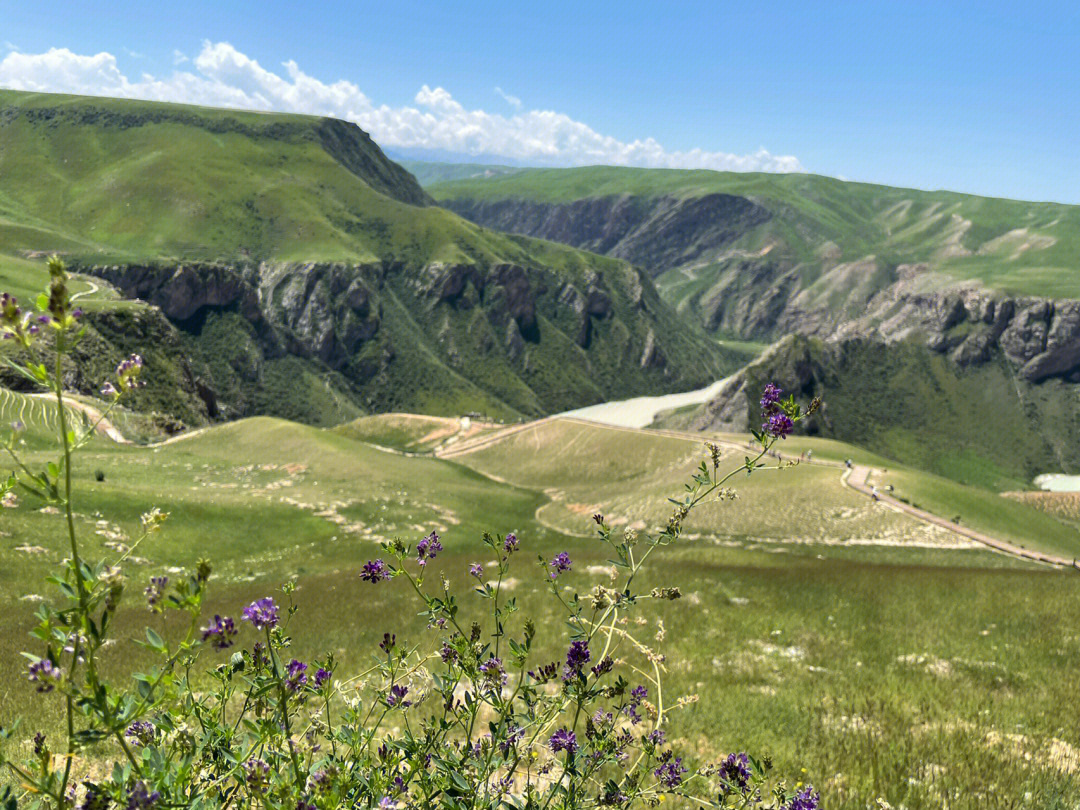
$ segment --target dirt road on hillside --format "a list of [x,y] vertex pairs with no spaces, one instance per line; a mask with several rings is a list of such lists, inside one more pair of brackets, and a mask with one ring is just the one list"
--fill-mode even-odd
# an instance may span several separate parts
[[[454,458],[483,449],[521,432],[536,429],[557,419],[610,430],[665,436],[700,443],[712,441],[721,446],[745,452],[750,449],[748,445],[703,434],[671,430],[649,430],[609,425],[574,417],[556,416],[514,426],[456,445],[436,454],[442,458]],[[943,528],[1000,552],[1049,565],[1080,568],[1080,564],[1075,560],[1025,548],[957,524],[939,516],[903,502],[884,492],[877,491],[878,502],[907,514],[923,522]],[[776,459],[832,468],[841,471],[843,484],[868,497],[874,497],[874,488],[867,483],[870,475],[884,472],[865,465],[854,465],[850,470],[841,462],[806,458],[774,451],[771,455]]]

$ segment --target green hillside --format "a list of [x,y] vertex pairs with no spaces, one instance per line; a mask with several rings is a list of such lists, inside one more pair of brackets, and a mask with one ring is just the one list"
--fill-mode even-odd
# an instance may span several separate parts
[[777,344],[735,375],[732,385],[712,402],[661,415],[657,426],[706,430],[731,425],[741,428],[757,424],[759,411],[755,393],[771,380],[805,398],[820,396],[825,403],[823,414],[813,422],[814,433],[865,447],[888,459],[941,475],[961,483],[998,491],[1029,488],[1031,480],[1041,472],[1080,469],[1080,412],[1075,385],[1052,379],[1034,385],[1016,377],[1002,356],[964,369],[914,339],[889,344],[861,339],[833,343],[794,335]]
[[59,251],[74,269],[106,280],[126,298],[137,297],[157,306],[177,332],[173,340],[188,368],[180,385],[203,399],[202,416],[185,405],[171,410],[185,421],[266,413],[321,424],[353,418],[361,413],[396,409],[451,414],[474,410],[510,417],[541,414],[620,395],[692,388],[733,366],[713,344],[662,304],[649,280],[626,264],[547,242],[493,233],[434,205],[410,174],[387,158],[361,129],[345,122],[314,117],[228,111],[147,102],[0,91],[0,275],[22,293],[39,285],[37,257]]
[[[566,205],[583,200],[626,196],[647,201],[665,197],[683,201],[719,194],[743,197],[761,206],[769,216],[764,222],[736,235],[725,248],[755,253],[771,245],[769,257],[806,265],[800,269],[811,282],[823,263],[850,262],[872,255],[885,267],[901,263],[928,262],[948,280],[974,279],[1008,293],[1080,298],[1080,206],[978,197],[945,191],[924,191],[844,181],[815,175],[590,167],[575,169],[530,169],[510,175],[473,178],[429,186],[432,197],[461,211],[466,201],[483,204],[522,200],[551,205]],[[675,251],[654,272],[659,273],[684,263],[687,257]],[[671,287],[674,279],[661,279]]]
[[491,164],[465,163],[445,163],[429,162],[418,160],[399,160],[399,164],[413,175],[420,184],[425,187],[436,183],[486,177],[492,177],[516,173],[523,170],[519,167]]

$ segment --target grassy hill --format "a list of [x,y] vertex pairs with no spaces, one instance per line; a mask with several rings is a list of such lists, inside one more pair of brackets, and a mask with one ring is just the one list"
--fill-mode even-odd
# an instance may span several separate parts
[[523,169],[516,167],[501,165],[470,163],[440,163],[417,160],[399,160],[399,164],[413,175],[422,186],[427,186],[436,183],[484,177],[492,177],[515,173]]
[[[399,409],[451,414],[474,410],[506,416],[537,414],[597,401],[618,393],[679,390],[706,382],[726,366],[720,351],[661,302],[650,281],[628,265],[551,243],[491,232],[434,205],[412,176],[386,157],[362,130],[346,122],[312,117],[228,111],[145,102],[0,91],[0,274],[20,290],[30,289],[41,274],[34,259],[58,251],[77,269],[106,280],[125,297],[137,297],[157,306],[175,328],[188,368],[186,389],[202,397],[204,419],[267,413],[318,423],[341,421],[366,412]],[[191,407],[173,410],[187,421],[199,419]]]
[[[567,205],[583,200],[628,197],[647,202],[667,198],[684,202],[719,194],[747,199],[763,209],[764,219],[721,246],[754,253],[770,246],[769,256],[807,265],[802,270],[811,281],[823,262],[843,263],[873,255],[883,267],[903,263],[928,262],[947,279],[974,280],[1009,293],[1080,298],[1080,206],[979,197],[944,191],[924,191],[844,181],[815,175],[589,167],[577,169],[531,169],[507,175],[477,177],[429,185],[428,190],[438,201],[463,210],[470,201],[480,204],[522,200],[551,205]],[[650,271],[658,274],[698,257],[674,250]]]
[[[837,470],[802,466],[736,483],[740,498],[706,505],[681,542],[655,553],[645,586],[679,586],[682,600],[642,608],[641,616],[667,638],[654,644],[666,657],[665,705],[692,696],[691,708],[672,712],[667,735],[693,757],[711,761],[743,748],[770,754],[789,781],[812,780],[830,807],[862,810],[880,796],[896,806],[936,806],[945,796],[956,809],[1009,807],[1014,796],[1031,793],[1033,806],[1056,806],[1080,789],[1072,762],[1080,729],[1075,715],[1056,710],[1080,699],[1074,674],[1080,655],[1070,629],[1080,620],[1077,575],[1039,568],[950,539],[845,488]],[[119,446],[98,438],[77,463],[77,528],[91,556],[111,555],[136,532],[140,513],[153,504],[172,513],[162,534],[141,546],[125,566],[131,600],[118,619],[122,637],[147,621],[139,593],[149,576],[174,576],[203,555],[215,563],[208,612],[227,615],[293,579],[301,612],[289,629],[298,659],[333,649],[345,680],[362,670],[384,631],[423,645],[427,632],[406,589],[393,584],[376,590],[358,580],[358,565],[381,552],[378,541],[399,536],[410,543],[437,527],[447,548],[430,567],[467,591],[469,564],[487,561],[478,540],[481,531],[517,531],[523,548],[511,585],[518,610],[541,626],[561,627],[545,596],[545,575],[532,561],[568,549],[575,563],[560,583],[583,595],[608,580],[609,565],[593,537],[592,509],[626,525],[659,522],[703,451],[698,442],[555,420],[451,461],[388,453],[345,434],[264,417],[211,427],[203,433],[155,447]],[[18,661],[46,573],[66,552],[57,528],[62,517],[23,498],[4,514],[0,579],[0,671],[11,686],[0,698],[0,717],[23,716],[22,736],[55,728],[63,719],[45,714]],[[912,471],[895,470],[898,493],[921,499],[915,487],[972,497],[971,516],[992,510],[991,496]],[[105,668],[112,674],[146,664],[140,647],[122,642],[106,652]],[[859,456],[862,451],[825,439],[793,439],[821,456]],[[1030,507],[997,497],[1013,515],[1009,531],[1022,531],[1027,516],[1054,519]],[[3,413],[22,413],[35,436],[51,427],[47,416],[12,403]],[[544,661],[565,655],[565,642],[558,638],[535,653]],[[356,426],[370,436],[394,430],[393,419]],[[466,593],[460,601],[463,622],[483,607]],[[1027,523],[1033,541],[1050,523]],[[221,660],[203,657],[192,670],[209,669]],[[944,763],[939,772],[912,763]],[[435,423],[418,420],[412,435]],[[32,466],[46,457],[31,451]]]
[[1057,379],[1033,384],[1018,378],[1003,357],[963,369],[914,339],[887,345],[876,341],[856,340],[833,343],[792,335],[740,371],[712,402],[660,416],[658,426],[711,430],[733,425],[742,429],[758,420],[757,392],[770,380],[803,397],[820,396],[826,404],[822,416],[813,423],[814,432],[865,447],[891,460],[944,476],[960,483],[997,491],[1027,489],[1035,476],[1048,470],[1080,468],[1080,417],[1075,386]]

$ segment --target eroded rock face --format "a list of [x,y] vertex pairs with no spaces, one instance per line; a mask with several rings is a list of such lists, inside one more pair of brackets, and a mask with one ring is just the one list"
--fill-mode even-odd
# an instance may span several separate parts
[[124,297],[142,299],[160,308],[167,317],[175,321],[186,321],[204,307],[227,307],[237,304],[247,317],[255,317],[258,310],[257,299],[251,286],[245,278],[232,267],[216,264],[184,264],[167,268],[155,266],[125,265],[94,266],[80,269],[85,273],[103,278],[117,288]]
[[[434,368],[421,384],[445,374],[442,363],[466,380],[481,382],[518,399],[523,411],[561,410],[628,390],[645,391],[658,380],[688,378],[687,388],[708,381],[712,357],[699,366],[678,368],[670,360],[687,351],[687,341],[641,270],[618,262],[596,269],[587,265],[565,268],[529,267],[509,262],[485,264],[432,263],[419,268],[389,261],[366,264],[314,263],[139,265],[74,268],[114,283],[122,295],[147,301],[190,338],[186,345],[212,373],[196,387],[210,417],[253,414],[260,405],[248,391],[265,391],[268,379],[280,389],[282,364],[292,357],[314,362],[306,369],[365,397],[363,405],[373,408],[384,391],[393,408],[405,397],[397,393]],[[560,390],[546,382],[555,373],[552,362],[567,365],[567,388]],[[559,332],[590,355],[566,354]],[[534,373],[546,381],[534,390],[527,380]],[[611,320],[619,320],[618,328],[606,328]]]
[[552,204],[521,200],[492,201],[452,200],[444,202],[444,206],[477,223],[494,229],[552,240],[599,253],[629,260],[646,268],[652,276],[731,243],[749,230],[769,220],[772,216],[769,211],[746,197],[726,194],[710,194],[691,198],[664,196],[649,199],[624,195],[584,199],[564,204]]

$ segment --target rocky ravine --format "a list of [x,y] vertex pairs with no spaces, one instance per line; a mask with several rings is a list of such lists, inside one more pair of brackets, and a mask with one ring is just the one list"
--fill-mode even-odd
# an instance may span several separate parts
[[744,338],[773,340],[792,333],[827,339],[875,338],[889,342],[923,334],[930,348],[945,353],[961,367],[985,361],[1000,349],[1024,380],[1035,381],[1054,376],[1080,382],[1080,301],[1008,296],[970,283],[955,283],[926,264],[903,264],[893,267],[872,255],[841,263],[824,244],[815,260],[822,270],[808,275],[806,267],[767,248],[751,253],[730,248],[738,238],[772,219],[772,212],[748,198],[720,193],[688,198],[617,196],[581,199],[564,205],[518,200],[451,199],[442,204],[485,226],[550,239],[636,262],[652,277],[678,267],[692,274],[695,263],[710,262],[719,266],[713,282],[691,302],[707,328]]
[[[201,262],[175,266],[119,265],[80,267],[78,271],[106,279],[126,297],[141,299],[157,307],[179,330],[197,336],[208,313],[227,313],[253,339],[263,359],[297,356],[339,376],[349,396],[362,408],[409,407],[410,386],[437,390],[435,370],[449,383],[533,415],[591,402],[628,389],[648,393],[702,384],[719,371],[715,354],[675,320],[646,278],[628,265],[564,274],[506,263],[488,266],[433,263],[418,269],[398,263],[347,264],[333,263],[284,264],[266,262],[240,267]],[[244,357],[227,358],[206,381],[225,416],[247,415],[251,406],[228,401],[217,378],[250,361],[251,346]],[[247,384],[257,382],[257,368],[244,372]],[[560,385],[549,384],[551,374],[559,376]],[[695,356],[700,363],[681,362]]]
[[526,200],[484,201],[465,199],[452,199],[441,203],[459,215],[493,229],[556,241],[594,252],[625,259],[641,266],[652,276],[694,260],[731,243],[749,230],[772,218],[770,211],[745,197],[727,194],[709,194],[690,198],[667,196],[647,199],[629,195],[583,199],[564,204],[539,203]]

